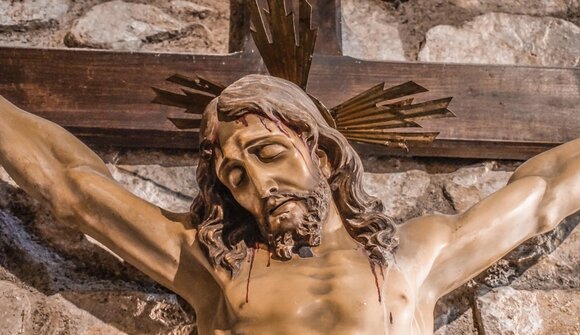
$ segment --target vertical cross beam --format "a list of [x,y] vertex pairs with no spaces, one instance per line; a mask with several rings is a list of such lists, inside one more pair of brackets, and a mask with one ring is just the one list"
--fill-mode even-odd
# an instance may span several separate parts
[[342,55],[342,25],[341,2],[340,0],[308,0],[313,7],[313,25],[319,28],[315,53],[333,55]]
[[[342,17],[340,0],[306,0],[312,5],[312,24],[318,31],[315,54],[334,55],[342,55],[342,32],[341,27]],[[254,0],[231,0],[230,11],[230,52],[234,52],[241,51],[245,54],[249,55],[253,54],[258,56],[258,53],[251,36],[250,31],[249,12],[247,8],[247,1],[256,1]],[[285,0],[288,10],[297,13],[297,7],[291,4],[297,5],[297,2],[292,0]],[[259,5],[263,8],[267,8],[267,0],[258,0]],[[245,18],[245,20],[236,20],[236,18]]]

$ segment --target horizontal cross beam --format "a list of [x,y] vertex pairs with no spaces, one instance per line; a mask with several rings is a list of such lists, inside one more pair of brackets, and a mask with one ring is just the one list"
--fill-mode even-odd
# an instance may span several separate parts
[[[430,148],[412,148],[409,154],[421,156],[434,156],[523,159],[580,136],[580,70],[572,68],[550,68],[503,66],[374,62],[333,55],[316,55],[312,66],[308,91],[331,107],[382,81],[389,85],[396,85],[411,79],[430,90],[422,95],[425,100],[449,96],[455,97],[449,107],[458,117],[453,119],[427,120],[421,123],[425,130],[442,132]],[[128,147],[196,149],[197,133],[177,130],[167,117],[180,115],[182,110],[150,103],[155,94],[149,86],[163,86],[164,79],[176,73],[190,74],[195,73],[226,85],[247,74],[266,72],[259,58],[238,54],[221,56],[76,50],[34,49],[0,47],[0,93],[24,109],[62,125],[84,140],[92,144]],[[364,152],[401,154],[398,150],[374,146],[359,146]]]

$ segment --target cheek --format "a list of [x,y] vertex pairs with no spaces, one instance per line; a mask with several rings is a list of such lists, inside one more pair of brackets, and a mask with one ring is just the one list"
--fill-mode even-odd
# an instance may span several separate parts
[[242,188],[239,188],[234,190],[230,189],[230,192],[234,199],[238,204],[249,212],[254,216],[257,217],[261,215],[260,210],[259,204],[256,197],[252,196],[251,192],[247,191]]
[[295,151],[291,157],[283,162],[282,165],[275,168],[279,178],[277,179],[285,185],[290,186],[298,190],[309,190],[318,184],[318,179],[319,173],[316,173],[315,169],[310,161],[306,161],[299,151]]

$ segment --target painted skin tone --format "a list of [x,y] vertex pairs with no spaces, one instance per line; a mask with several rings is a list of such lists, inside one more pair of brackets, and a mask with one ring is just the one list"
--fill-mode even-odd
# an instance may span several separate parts
[[[157,281],[184,297],[197,311],[199,334],[433,334],[433,307],[439,298],[474,276],[530,237],[551,230],[563,219],[580,209],[580,139],[567,143],[531,159],[516,170],[507,186],[462,214],[450,216],[434,215],[413,219],[399,227],[399,246],[392,264],[374,277],[365,251],[349,236],[331,199],[328,215],[322,223],[322,244],[312,248],[313,257],[301,258],[296,255],[289,261],[271,260],[265,245],[251,251],[238,276],[232,279],[224,270],[213,270],[196,240],[196,231],[182,223],[184,216],[167,212],[131,194],[114,181],[101,159],[61,127],[18,109],[0,96],[0,163],[23,189],[50,208],[59,220],[74,226],[98,240]],[[329,176],[329,168],[325,153],[318,150],[316,163],[296,133],[250,114],[246,119],[247,125],[239,122],[221,122],[218,130],[221,146],[216,162],[218,176],[241,205],[256,216],[263,211],[263,199],[272,193],[286,191],[307,191],[313,189],[320,176]],[[282,230],[291,224],[292,213],[304,211],[302,204],[290,202],[275,209],[268,218],[257,220],[260,225]],[[374,280],[378,278],[380,295]]]

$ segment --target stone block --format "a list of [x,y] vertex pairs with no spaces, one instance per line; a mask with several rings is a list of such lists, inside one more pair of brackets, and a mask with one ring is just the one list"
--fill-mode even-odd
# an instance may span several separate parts
[[193,198],[198,194],[198,188],[195,178],[195,167],[163,167],[155,165],[138,165],[136,166],[124,165],[117,166],[113,165],[108,165],[113,177],[124,187],[134,194],[162,208],[176,212],[188,212]]
[[573,67],[580,65],[580,27],[570,22],[560,19],[549,17],[537,17],[496,13],[489,13],[475,18],[461,27],[456,27],[444,25],[437,26],[429,30],[426,36],[426,42],[419,54],[419,60],[427,62],[501,64]]
[[544,0],[540,1],[534,0],[512,0],[508,1],[502,0],[452,0],[452,3],[462,8],[482,12],[499,12],[517,14],[525,14],[542,16],[564,14],[580,10],[580,0]]
[[477,331],[474,327],[473,313],[471,309],[469,309],[454,320],[450,321],[444,323],[444,325],[435,331],[434,335],[477,335]]
[[65,13],[69,10],[71,0],[26,0],[14,1],[4,0],[0,2],[0,31],[7,30],[14,30],[18,31],[33,28],[38,28],[57,25]]
[[130,50],[139,49],[146,42],[157,42],[183,35],[200,26],[199,24],[183,22],[173,17],[157,7],[151,5],[125,2],[120,0],[115,0],[97,5],[93,7],[81,17],[75,21],[65,38],[65,44],[70,47],[84,47],[104,49],[123,49]]
[[512,173],[504,171],[492,171],[493,163],[488,163],[483,166],[463,168],[447,176],[443,181],[444,191],[448,197],[452,205],[457,212],[463,212],[486,197],[497,191],[506,185]]
[[342,7],[343,22],[342,29],[343,51],[344,55],[367,60],[379,60],[406,61],[402,43],[395,18],[391,17],[381,1],[377,0],[343,0]]
[[409,172],[387,174],[365,173],[363,183],[365,189],[368,193],[377,197],[382,201],[387,215],[394,218],[406,218],[419,205],[417,202],[426,192],[431,180],[428,173],[421,171],[414,170]]
[[511,286],[516,289],[540,289],[544,290],[561,289],[571,289],[580,290],[580,228],[576,227],[564,241],[552,252],[543,257],[534,265],[528,269],[519,277],[513,282]]
[[576,290],[568,291],[561,290],[541,291],[521,291],[508,287],[501,287],[493,290],[479,297],[478,301],[486,334],[518,335],[520,334],[533,335],[576,334],[580,333],[580,291]]
[[210,14],[215,12],[215,9],[208,7],[192,2],[184,0],[173,0],[168,2],[168,7],[171,12],[178,15],[187,15],[196,16],[200,18],[206,18]]

